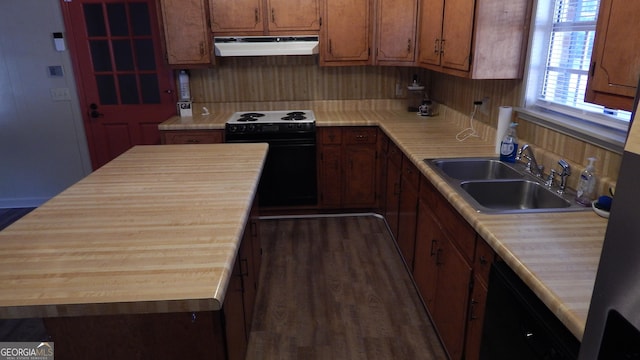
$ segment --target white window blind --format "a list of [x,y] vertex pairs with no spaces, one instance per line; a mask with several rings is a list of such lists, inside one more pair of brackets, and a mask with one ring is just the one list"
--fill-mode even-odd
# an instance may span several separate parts
[[548,101],[559,104],[602,113],[602,107],[584,102],[584,98],[595,33],[597,14],[600,0],[555,0],[546,69],[540,94],[541,100]]

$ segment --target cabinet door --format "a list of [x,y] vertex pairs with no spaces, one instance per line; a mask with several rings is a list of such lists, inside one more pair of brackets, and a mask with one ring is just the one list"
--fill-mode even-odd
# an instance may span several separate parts
[[264,28],[262,0],[209,0],[211,24],[211,30],[214,32],[263,32]]
[[345,183],[343,195],[344,203],[344,207],[376,207],[376,177],[377,173],[376,168],[376,150],[375,145],[346,145],[344,151],[344,174]]
[[416,223],[418,200],[418,195],[419,173],[417,168],[405,157],[402,166],[402,174],[399,211],[398,228],[398,235],[397,242],[407,265],[410,271],[413,271],[416,231]]
[[385,193],[385,217],[395,239],[398,239],[398,226],[399,206],[401,179],[401,168],[402,154],[395,144],[390,143],[387,158],[386,190]]
[[442,66],[458,70],[469,71],[471,51],[472,35],[474,23],[474,16],[475,0],[446,0],[444,6],[444,13],[442,31],[442,42],[441,46],[442,50]]
[[371,15],[370,0],[325,0],[324,4],[321,47],[321,65],[343,65],[366,64],[370,62]]
[[341,158],[341,145],[327,145],[319,144],[319,172],[318,170],[319,177],[318,182],[319,194],[319,203],[321,207],[341,207],[341,196],[343,183],[342,179]]
[[205,0],[160,0],[162,14],[167,60],[169,64],[175,65],[208,64],[212,62],[211,47],[211,37],[208,30]]
[[441,57],[441,49],[440,45],[441,41],[444,6],[444,0],[422,0],[420,19],[420,31],[419,62],[425,64],[439,66]]
[[482,332],[486,305],[487,289],[487,285],[478,278],[476,276],[469,305],[469,313],[467,327],[467,336],[465,346],[465,360],[476,360],[480,358],[480,352]]
[[377,31],[376,62],[410,63],[415,61],[416,33],[417,10],[418,0],[378,0],[377,23]]
[[438,269],[437,289],[432,314],[434,323],[451,358],[460,359],[463,351],[469,294],[469,287],[471,279],[471,268],[465,259],[447,237],[438,240],[439,248],[436,253]]
[[418,218],[416,230],[416,238],[414,264],[413,274],[414,280],[425,303],[430,312],[434,311],[433,302],[435,298],[438,274],[438,268],[436,260],[437,251],[439,248],[438,242],[442,237],[440,229],[429,209],[429,205],[424,199],[420,199],[418,210]]
[[599,12],[591,64],[591,70],[587,85],[585,100],[608,107],[632,111],[634,97],[640,74],[640,37],[636,36],[640,28],[637,16],[640,12],[640,2],[636,1],[610,0],[602,0]]
[[268,29],[270,32],[275,31],[317,31],[320,29],[319,14],[319,5],[318,0],[267,0],[268,22]]

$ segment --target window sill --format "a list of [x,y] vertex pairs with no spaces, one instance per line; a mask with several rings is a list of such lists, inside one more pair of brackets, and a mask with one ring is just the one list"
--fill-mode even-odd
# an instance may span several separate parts
[[626,131],[622,131],[602,126],[566,116],[555,112],[539,108],[515,108],[514,110],[519,113],[523,119],[539,125],[559,132],[564,134],[622,155],[626,139]]

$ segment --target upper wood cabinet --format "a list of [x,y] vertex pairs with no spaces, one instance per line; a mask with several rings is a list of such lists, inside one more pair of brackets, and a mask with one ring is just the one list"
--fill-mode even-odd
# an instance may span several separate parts
[[611,108],[632,111],[636,89],[640,76],[640,37],[634,36],[640,28],[640,24],[637,20],[637,16],[640,12],[640,2],[636,1],[608,0],[601,0],[597,23],[594,46],[592,54],[590,71],[586,90],[585,101],[594,103]]
[[376,38],[375,63],[381,65],[414,65],[415,59],[417,44],[417,33],[416,28],[417,22],[418,0],[378,0],[377,5]]
[[418,4],[418,0],[379,0],[375,1],[367,0],[325,0],[322,14],[320,64],[327,66],[371,65],[392,65],[409,66],[415,64],[415,60],[417,37],[416,31]]
[[263,0],[236,0],[232,1],[224,0],[209,0],[210,8],[211,28],[213,32],[264,32],[264,11]]
[[371,45],[371,27],[372,9],[370,0],[323,0],[322,24],[320,34],[320,65],[365,65],[370,63]]
[[526,0],[505,1],[501,0],[421,0],[419,59],[419,65],[425,68],[464,77],[476,79],[506,79],[521,78],[524,66],[524,56],[527,48],[532,1]]
[[173,65],[190,65],[211,64],[213,60],[211,48],[212,37],[209,30],[206,5],[206,0],[160,0],[165,45],[166,57],[168,64]]
[[211,28],[214,33],[230,33],[240,35],[247,34],[259,35],[273,33],[301,34],[316,33],[320,27],[320,10],[318,0],[237,0],[233,1],[223,0],[209,0],[210,6]]

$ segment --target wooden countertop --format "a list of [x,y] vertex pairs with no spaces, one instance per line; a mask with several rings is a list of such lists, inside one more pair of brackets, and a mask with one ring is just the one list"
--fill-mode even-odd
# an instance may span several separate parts
[[41,317],[127,313],[217,310],[221,308],[230,274],[259,180],[268,146],[264,144],[216,144],[212,145],[173,145],[137,146],[96,171],[0,232],[0,318]]
[[[314,110],[317,126],[379,126],[403,151],[477,231],[511,267],[578,339],[582,339],[602,245],[608,221],[591,212],[536,214],[492,215],[478,213],[449,186],[445,181],[421,161],[426,158],[482,156],[496,156],[493,142],[472,137],[461,143],[454,138],[462,128],[449,118],[443,106],[437,117],[423,117],[401,110],[376,110],[332,111]],[[215,114],[213,121],[198,115],[191,119],[173,118],[161,125],[160,129],[223,129],[225,120],[232,112]]]

